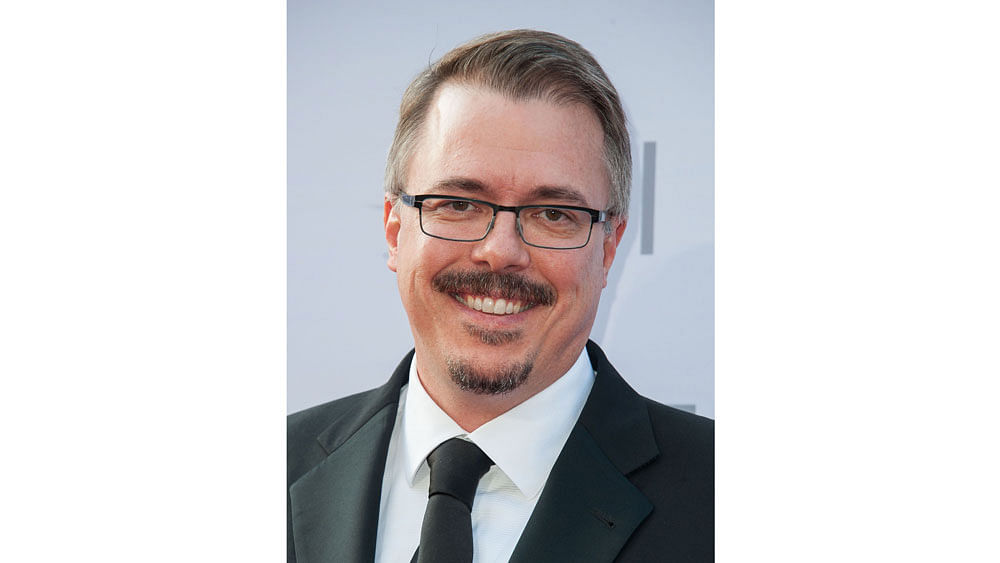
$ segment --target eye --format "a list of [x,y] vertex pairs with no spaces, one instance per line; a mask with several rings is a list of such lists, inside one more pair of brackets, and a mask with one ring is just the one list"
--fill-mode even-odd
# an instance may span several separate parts
[[569,218],[565,211],[553,208],[546,208],[541,210],[541,216],[548,221],[552,222],[556,222],[563,221]]
[[474,202],[459,199],[439,198],[429,199],[425,202],[425,211],[440,214],[444,214],[454,216],[465,215],[474,213],[480,209]]

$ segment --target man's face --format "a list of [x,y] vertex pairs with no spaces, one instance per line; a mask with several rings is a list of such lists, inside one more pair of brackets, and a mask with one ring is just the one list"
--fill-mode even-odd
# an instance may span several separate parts
[[[477,380],[469,387],[479,392],[509,391],[524,379],[528,397],[551,383],[572,365],[589,336],[600,297],[625,224],[606,236],[603,223],[594,225],[590,242],[583,248],[568,250],[541,249],[526,245],[516,232],[514,213],[498,212],[493,230],[480,242],[459,242],[436,239],[421,233],[418,209],[385,202],[385,227],[389,253],[388,266],[397,273],[399,289],[415,340],[418,367],[425,386],[435,387],[456,378],[456,369]],[[514,101],[481,87],[447,84],[442,87],[429,110],[421,139],[408,167],[406,192],[412,195],[433,194],[461,196],[489,201],[500,205],[557,204],[606,209],[609,199],[609,180],[603,156],[603,132],[595,115],[583,105],[558,105],[542,100]],[[469,300],[504,297],[528,308],[512,314],[490,314],[466,305]],[[489,382],[505,382],[490,389]]]

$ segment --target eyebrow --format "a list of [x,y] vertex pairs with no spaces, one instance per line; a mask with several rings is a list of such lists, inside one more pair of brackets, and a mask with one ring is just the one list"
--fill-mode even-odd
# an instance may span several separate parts
[[432,190],[436,192],[446,192],[450,190],[460,190],[466,192],[481,194],[488,191],[485,185],[478,181],[469,178],[459,177],[452,177],[438,181],[433,185]]
[[580,192],[572,188],[557,186],[538,186],[530,194],[531,199],[535,200],[544,199],[552,199],[575,204],[582,206],[588,206],[587,202]]
[[[556,200],[560,202],[582,206],[588,206],[587,201],[579,191],[570,187],[558,186],[537,186],[527,194],[527,201],[550,200]],[[433,185],[432,190],[439,193],[446,192],[450,190],[459,190],[463,192],[480,195],[487,194],[491,191],[486,185],[479,181],[470,178],[460,177],[452,177],[438,181]]]

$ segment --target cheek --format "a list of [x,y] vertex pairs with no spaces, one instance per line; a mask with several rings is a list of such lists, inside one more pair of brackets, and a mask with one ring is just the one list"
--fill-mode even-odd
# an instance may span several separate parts
[[410,225],[404,222],[400,229],[397,250],[397,280],[401,295],[406,299],[415,291],[417,275],[419,277],[422,263],[421,255],[422,251],[420,242]]
[[417,226],[415,231],[404,227],[405,234],[400,237],[398,261],[400,265],[398,273],[401,290],[405,286],[409,291],[419,293],[425,289],[429,290],[432,278],[454,260],[454,249],[449,248],[447,242],[431,238],[422,234]]
[[400,261],[406,264],[409,271],[419,266],[423,260],[426,253],[427,237],[423,235],[415,218],[408,218],[401,223],[398,246]]
[[571,299],[575,301],[585,301],[596,298],[603,286],[603,264],[599,257],[588,255],[584,260],[564,260],[554,266],[550,280],[562,297]]

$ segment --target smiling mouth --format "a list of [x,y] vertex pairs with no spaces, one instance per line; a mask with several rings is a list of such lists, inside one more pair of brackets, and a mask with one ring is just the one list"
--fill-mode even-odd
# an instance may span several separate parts
[[521,273],[468,270],[439,272],[432,280],[432,286],[434,290],[450,296],[470,309],[490,315],[501,316],[515,315],[533,308],[538,305],[551,306],[556,303],[556,291],[546,283],[531,280]]
[[490,297],[476,296],[469,294],[464,295],[456,294],[451,295],[459,302],[472,309],[485,313],[495,315],[505,315],[516,314],[530,309],[533,305],[532,303],[525,303],[519,300],[506,300],[502,298],[495,299]]

